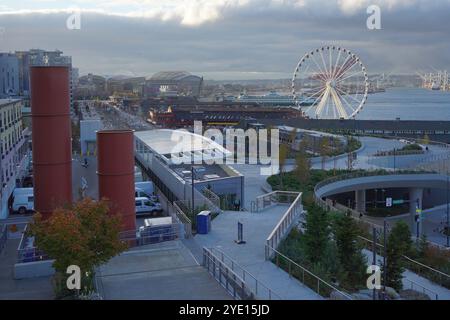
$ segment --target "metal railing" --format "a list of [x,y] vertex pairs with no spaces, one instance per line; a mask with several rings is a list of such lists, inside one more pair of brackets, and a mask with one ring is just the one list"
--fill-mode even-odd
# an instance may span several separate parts
[[250,273],[241,266],[234,260],[223,252],[217,248],[208,248],[209,252],[219,259],[223,263],[241,278],[245,283],[247,287],[253,294],[255,299],[270,300],[281,300],[281,296],[276,293]]
[[21,239],[18,246],[17,253],[17,263],[25,263],[49,260],[51,259],[45,252],[35,247],[34,242],[34,237],[27,236],[28,225],[26,225],[23,232]]
[[[431,267],[413,259],[405,255],[401,256],[407,263],[408,268],[412,271],[419,275],[421,275],[428,279],[432,277],[432,281],[436,282],[437,284],[447,286],[445,287],[450,287],[450,275],[438,270]],[[384,246],[376,241],[377,254],[383,257],[384,253]],[[371,249],[373,246],[373,240],[366,238],[362,236],[358,236],[358,238],[367,244],[368,244]],[[428,275],[430,276],[423,276]]]
[[[411,290],[419,292],[421,292],[426,295],[435,300],[439,300],[439,298],[438,294],[434,291],[427,288],[407,278],[403,278],[410,284],[408,286]],[[404,290],[406,289],[404,288],[403,288]]]
[[174,212],[175,210],[173,217],[176,221],[183,224],[184,228],[184,232],[185,238],[190,238],[193,236],[192,231],[192,222],[188,216],[186,214],[182,208],[182,207],[186,207],[183,204],[178,201],[174,201],[176,202],[173,202]]
[[203,195],[215,206],[220,210],[221,208],[222,210],[221,206],[220,197],[211,190],[205,187],[202,190]]
[[319,277],[310,271],[306,268],[297,263],[272,247],[268,247],[266,244],[266,251],[269,250],[275,255],[272,258],[272,262],[276,264],[279,268],[283,269],[288,273],[290,277],[294,277],[302,283],[312,289],[318,294],[323,297],[329,297],[333,294],[335,299],[338,295],[342,300],[353,300],[350,295],[340,290],[336,287],[324,280]]
[[275,191],[259,196],[252,203],[251,212],[258,212],[268,208],[269,207],[280,204],[288,204],[292,203],[296,199],[299,194],[298,192],[284,191]]
[[[270,250],[270,248],[277,249],[280,243],[287,235],[291,229],[293,224],[299,216],[303,211],[303,206],[301,200],[302,193],[295,192],[296,197],[278,223],[272,231],[266,240],[265,252],[265,256],[266,260],[270,259],[273,254]],[[277,192],[283,195],[287,192]],[[289,192],[291,194],[295,193]]]
[[207,269],[208,273],[212,275],[227,291],[234,299],[239,300],[251,300],[255,298],[252,293],[247,287],[244,280],[229,267],[223,262],[207,248],[203,248],[203,260],[202,265]]
[[134,247],[141,246],[158,243],[176,240],[180,239],[180,232],[181,224],[175,223],[170,225],[150,227],[146,227],[135,231],[133,230],[125,232],[121,232],[119,235],[120,240],[127,243],[130,247]]

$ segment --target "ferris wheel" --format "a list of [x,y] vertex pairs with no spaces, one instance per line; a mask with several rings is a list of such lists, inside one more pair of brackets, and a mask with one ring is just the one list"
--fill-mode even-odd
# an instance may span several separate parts
[[323,46],[304,55],[298,63],[292,79],[292,92],[295,103],[298,108],[303,111],[304,115],[309,118],[324,119],[347,119],[354,118],[362,109],[367,99],[369,84],[367,72],[359,57],[347,49],[335,46]]

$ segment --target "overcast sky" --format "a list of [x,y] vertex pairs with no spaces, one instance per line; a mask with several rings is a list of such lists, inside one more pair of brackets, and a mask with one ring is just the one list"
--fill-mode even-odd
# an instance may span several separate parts
[[[386,72],[405,73],[450,68],[450,0],[171,0],[75,0],[71,1],[51,0],[0,0],[0,51],[26,50],[31,48],[58,49],[73,57],[74,66],[79,67],[82,75],[88,72],[111,75],[119,74],[148,76],[161,70],[184,70],[203,75],[208,79],[246,79],[289,78],[298,61],[305,52],[327,44],[334,44],[349,48],[360,56],[370,73]],[[367,8],[372,3],[381,7],[381,30],[370,30],[366,28]],[[65,22],[76,7],[81,13],[81,30],[68,30]]]

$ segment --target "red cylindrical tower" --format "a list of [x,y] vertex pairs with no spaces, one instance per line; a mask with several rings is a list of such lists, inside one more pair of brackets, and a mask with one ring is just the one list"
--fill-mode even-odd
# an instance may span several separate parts
[[134,173],[134,136],[132,130],[105,130],[97,132],[98,181],[99,193],[99,199],[105,198],[110,201],[111,210],[111,214],[117,214],[121,216],[122,224],[122,231],[127,231],[136,230],[135,196]]
[[32,66],[30,72],[32,124],[32,143],[34,186],[34,202],[35,210],[43,214],[44,218],[48,217],[53,211],[57,207],[72,203],[72,160],[71,137],[70,109],[69,68],[61,66],[56,67],[42,66]]

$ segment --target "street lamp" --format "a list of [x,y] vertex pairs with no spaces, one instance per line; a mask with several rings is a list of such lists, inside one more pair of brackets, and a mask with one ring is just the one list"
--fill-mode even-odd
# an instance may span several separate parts
[[195,214],[194,194],[194,190],[195,176],[195,169],[193,165],[192,164],[191,171],[191,190],[192,208],[192,214],[193,218]]

